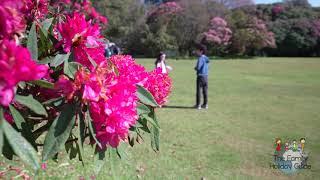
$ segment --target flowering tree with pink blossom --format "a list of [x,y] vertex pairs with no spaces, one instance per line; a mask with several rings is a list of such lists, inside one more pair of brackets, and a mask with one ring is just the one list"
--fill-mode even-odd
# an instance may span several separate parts
[[206,32],[203,33],[205,41],[211,43],[209,44],[213,44],[215,49],[220,49],[218,50],[223,51],[226,46],[231,42],[232,34],[232,30],[229,28],[227,23],[223,18],[219,17],[215,17],[211,19],[210,24],[210,29]]
[[155,7],[149,12],[147,20],[147,23],[150,23],[158,21],[160,19],[162,19],[166,22],[164,23],[168,23],[169,20],[170,22],[171,17],[177,13],[182,10],[182,8],[178,3],[174,2],[166,2],[168,3],[164,3]]
[[[104,57],[104,50],[103,37],[100,32],[101,24],[106,25],[107,19],[99,14],[92,6],[90,1],[74,1],[66,0],[54,1],[40,0],[36,1],[26,0],[9,0],[0,2],[0,146],[0,153],[10,160],[15,155],[37,172],[46,167],[46,163],[49,159],[56,158],[65,147],[69,153],[68,146],[76,147],[76,154],[82,162],[83,152],[83,146],[90,145],[95,148],[96,160],[99,165],[104,162],[105,152],[112,156],[121,156],[123,148],[119,148],[120,144],[133,146],[137,140],[142,137],[142,133],[149,133],[151,137],[151,146],[155,151],[159,151],[159,124],[156,117],[155,108],[160,107],[166,103],[171,90],[172,83],[168,74],[163,74],[157,69],[151,72],[147,72],[144,67],[136,63],[131,56],[119,55],[108,58]],[[5,176],[6,172],[1,172],[0,177]],[[27,178],[26,174],[20,174],[20,176]],[[41,152],[41,161],[37,154]],[[38,138],[44,135],[44,139]]]

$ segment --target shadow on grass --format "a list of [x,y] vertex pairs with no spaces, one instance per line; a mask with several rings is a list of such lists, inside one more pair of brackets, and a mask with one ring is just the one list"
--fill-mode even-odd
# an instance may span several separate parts
[[161,108],[166,108],[179,109],[194,109],[194,107],[192,106],[164,106]]

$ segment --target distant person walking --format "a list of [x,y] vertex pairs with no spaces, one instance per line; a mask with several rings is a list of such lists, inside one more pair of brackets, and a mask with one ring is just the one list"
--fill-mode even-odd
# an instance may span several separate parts
[[[199,57],[195,68],[197,76],[196,85],[196,104],[194,107],[198,109],[205,108],[203,109],[208,109],[208,78],[209,62],[209,58],[205,55],[206,51],[206,47],[204,45],[200,44],[199,43],[196,47],[196,51],[195,52],[198,57]],[[201,97],[201,88],[202,90],[203,98],[204,100],[202,105],[200,105]]]
[[162,52],[160,52],[155,62],[155,67],[157,68],[161,68],[162,72],[162,73],[166,74],[173,69],[171,67],[166,65],[166,54]]

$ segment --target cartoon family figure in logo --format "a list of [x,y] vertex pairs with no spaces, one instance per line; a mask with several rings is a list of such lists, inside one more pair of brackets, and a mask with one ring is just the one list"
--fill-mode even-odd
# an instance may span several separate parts
[[[296,141],[297,140],[293,140],[290,145],[288,141],[287,140],[284,144],[284,150],[287,151],[290,149],[295,152],[299,150],[298,149],[302,152],[304,152],[305,144],[306,141],[305,138],[301,138],[300,141],[299,148]],[[277,152],[281,152],[282,148],[282,142],[281,138],[276,138],[275,142],[276,146],[276,150]]]

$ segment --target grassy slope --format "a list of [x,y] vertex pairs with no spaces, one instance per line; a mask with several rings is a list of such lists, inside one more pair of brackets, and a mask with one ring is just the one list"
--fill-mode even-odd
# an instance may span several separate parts
[[[200,111],[186,108],[164,108],[157,111],[161,127],[161,153],[154,153],[150,147],[149,139],[146,135],[144,144],[128,149],[128,161],[121,162],[117,169],[120,179],[199,179],[203,176],[207,179],[276,179],[314,179],[320,176],[320,113],[320,59],[303,59],[285,58],[277,59],[273,58],[265,59],[261,58],[256,60],[214,61],[211,65],[209,83],[209,109]],[[286,176],[276,170],[271,170],[268,165],[273,162],[272,155],[274,148],[273,142],[275,137],[294,139],[306,137],[306,148],[309,153],[312,169],[293,176]],[[195,61],[168,61],[174,69],[171,75],[174,82],[173,91],[168,106],[191,107],[195,100],[195,77],[193,69]],[[79,164],[65,159],[60,160],[58,164],[51,163],[46,175],[50,175],[52,179],[77,179],[82,175],[88,176],[92,173],[91,152],[87,147],[86,152],[89,161],[85,161],[86,169]],[[104,167],[98,179],[111,179],[109,165]],[[153,59],[141,59],[137,61],[150,69],[153,67]]]

